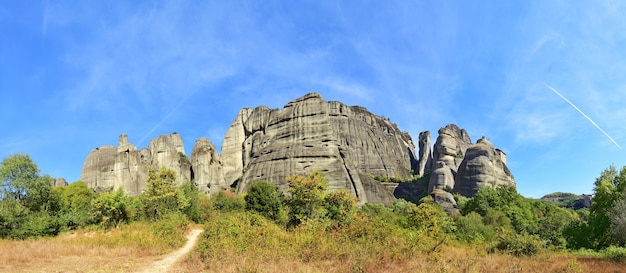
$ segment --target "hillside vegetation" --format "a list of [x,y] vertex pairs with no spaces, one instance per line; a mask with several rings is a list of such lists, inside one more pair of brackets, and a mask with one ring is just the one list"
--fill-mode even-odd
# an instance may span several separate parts
[[[238,195],[226,189],[210,198],[198,192],[194,184],[189,182],[176,186],[176,174],[169,169],[150,170],[146,191],[137,196],[130,196],[121,190],[97,194],[80,181],[65,187],[52,187],[50,176],[42,175],[28,155],[16,154],[5,158],[0,165],[0,230],[2,254],[0,261],[7,271],[23,271],[24,267],[14,266],[42,260],[54,262],[47,249],[65,249],[54,253],[59,256],[96,255],[105,248],[120,252],[120,256],[137,253],[138,258],[164,253],[181,246],[187,225],[192,222],[202,224],[205,230],[195,250],[179,267],[183,271],[234,272],[274,272],[278,271],[325,272],[390,272],[435,270],[442,272],[584,272],[592,271],[619,272],[626,257],[625,241],[626,203],[624,196],[626,185],[626,167],[618,172],[614,166],[603,171],[595,183],[595,197],[591,208],[575,211],[560,207],[552,202],[523,198],[513,187],[483,188],[473,198],[455,197],[462,213],[450,216],[428,196],[416,204],[399,198],[389,207],[369,203],[357,209],[355,199],[347,191],[327,191],[325,178],[321,172],[287,178],[289,193],[285,195],[270,182],[254,182],[245,195]],[[33,249],[32,238],[55,237],[51,239],[37,239],[40,253]],[[113,270],[131,270],[132,265]]]

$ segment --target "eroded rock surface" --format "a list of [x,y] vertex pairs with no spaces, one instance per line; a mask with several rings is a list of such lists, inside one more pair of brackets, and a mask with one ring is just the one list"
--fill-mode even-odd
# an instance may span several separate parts
[[224,172],[220,158],[215,146],[210,141],[208,138],[200,138],[195,142],[190,159],[193,173],[192,178],[198,187],[199,188],[199,192],[209,194],[215,193],[224,188],[228,188],[230,184],[225,182],[224,177]]
[[460,129],[456,124],[450,124],[438,130],[438,137],[433,149],[433,168],[429,184],[429,193],[434,189],[446,189],[446,187],[454,188],[454,181],[458,168],[462,161],[468,147],[472,144],[468,134],[464,129]]
[[479,189],[483,187],[496,187],[505,185],[510,186],[515,186],[516,184],[512,174],[502,159],[501,152],[495,149],[491,143],[483,137],[482,139],[478,140],[476,144],[471,146],[467,149],[466,154],[460,166],[456,177],[454,190],[460,194],[469,197],[474,196]]
[[360,203],[379,201],[386,203],[393,198],[391,192],[378,183],[363,182],[363,175],[406,178],[411,176],[411,169],[415,162],[414,146],[409,135],[399,130],[396,125],[369,112],[364,108],[356,106],[347,106],[339,102],[326,102],[318,93],[310,93],[287,104],[282,110],[271,110],[266,107],[258,107],[251,112],[244,124],[246,138],[243,144],[243,175],[238,187],[238,192],[245,192],[252,182],[260,180],[274,182],[282,191],[287,189],[286,179],[293,174],[306,174],[316,170],[323,171],[328,182],[328,190],[346,189],[358,198]]

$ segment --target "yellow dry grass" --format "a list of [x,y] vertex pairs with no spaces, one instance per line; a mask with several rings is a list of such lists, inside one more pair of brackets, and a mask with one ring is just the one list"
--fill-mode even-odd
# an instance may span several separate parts
[[477,250],[467,246],[446,246],[439,253],[416,255],[411,259],[391,261],[374,257],[366,257],[362,260],[347,260],[340,257],[328,259],[305,262],[295,259],[280,258],[279,252],[274,259],[263,259],[250,255],[232,253],[229,259],[211,258],[203,261],[197,256],[190,256],[178,265],[175,272],[301,272],[305,273],[322,272],[336,273],[351,272],[370,272],[374,273],[393,272],[460,272],[464,273],[497,272],[519,272],[542,273],[546,272],[565,273],[579,273],[588,272],[611,273],[626,272],[626,265],[612,262],[606,259],[590,257],[581,257],[566,253],[545,253],[530,257],[517,257],[501,254],[488,254],[481,250]]
[[[95,229],[70,232],[53,238],[41,238],[34,240],[19,241],[7,240],[0,240],[0,272],[133,272],[141,268],[159,258],[161,254],[166,253],[180,246],[185,240],[181,240],[176,244],[168,242],[155,233],[151,223],[135,223],[118,229],[106,231]],[[184,230],[180,230],[181,236]]]

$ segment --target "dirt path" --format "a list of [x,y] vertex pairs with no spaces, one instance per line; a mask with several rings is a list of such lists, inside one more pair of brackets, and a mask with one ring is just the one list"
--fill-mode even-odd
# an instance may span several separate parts
[[143,271],[141,271],[147,273],[162,272],[166,272],[181,258],[192,250],[197,241],[198,237],[203,230],[199,229],[193,229],[187,236],[187,243],[183,247],[176,251],[167,255],[162,259],[155,262]]

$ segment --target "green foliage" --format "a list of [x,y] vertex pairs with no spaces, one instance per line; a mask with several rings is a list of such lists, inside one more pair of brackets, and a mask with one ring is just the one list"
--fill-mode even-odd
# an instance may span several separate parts
[[328,193],[324,199],[324,203],[323,206],[325,210],[325,217],[333,222],[334,226],[346,226],[351,223],[356,213],[356,199],[349,193],[345,190],[341,190]]
[[226,190],[222,190],[215,195],[211,197],[211,203],[212,207],[222,212],[241,211],[245,209],[246,205],[245,200],[234,193]]
[[538,254],[544,247],[542,242],[536,235],[519,234],[512,232],[504,232],[498,239],[495,245],[492,250],[498,251],[516,256],[532,256]]
[[61,201],[61,207],[60,220],[64,226],[73,229],[80,226],[84,226],[88,224],[90,220],[91,202],[95,195],[94,191],[88,188],[86,182],[78,181],[70,184],[64,187],[56,187],[52,189],[53,194],[57,196]]
[[201,222],[201,211],[199,199],[200,194],[198,188],[193,181],[188,181],[184,183],[178,188],[182,191],[185,200],[187,201],[188,206],[184,207],[182,211],[188,218],[194,222],[199,223]]
[[581,214],[581,220],[573,223],[564,231],[569,246],[573,248],[583,248],[601,249],[613,245],[624,245],[626,237],[623,232],[625,230],[624,223],[626,215],[622,208],[626,207],[625,201],[626,177],[626,167],[624,167],[618,172],[614,165],[604,170],[596,180],[594,190],[595,194],[588,214]]
[[613,261],[622,263],[626,262],[626,248],[623,247],[611,246],[602,251],[603,255],[607,258]]
[[146,210],[146,216],[150,219],[157,220],[170,213],[177,213],[185,209],[189,204],[182,191],[176,187],[176,175],[174,171],[166,168],[161,168],[157,173],[157,169],[150,169],[148,175],[146,191],[141,196],[142,200]]
[[456,229],[455,236],[460,242],[473,243],[491,242],[496,240],[496,234],[492,226],[485,225],[483,222],[483,219],[478,213],[472,212],[464,216],[458,214],[453,216],[455,223]]
[[262,181],[252,183],[244,199],[246,203],[246,209],[250,211],[254,211],[278,223],[284,223],[287,217],[285,209],[283,207],[283,194],[278,190],[274,184]]
[[0,164],[0,180],[1,184],[0,193],[0,199],[10,198],[21,201],[27,198],[33,189],[33,187],[39,177],[39,170],[36,165],[32,160],[29,155],[17,153],[4,158],[4,159]]
[[61,199],[59,195],[54,193],[51,186],[53,179],[47,175],[40,176],[37,166],[28,155],[16,153],[7,157],[0,163],[0,237],[8,237],[22,239],[32,237],[56,235],[60,229],[58,214],[61,208]]
[[431,236],[436,238],[443,237],[448,233],[454,232],[456,229],[454,222],[439,205],[424,203],[419,205],[409,213],[407,218],[408,222],[408,227],[426,232]]
[[92,207],[91,214],[92,218],[95,223],[101,223],[105,228],[118,227],[123,223],[127,223],[133,219],[132,198],[125,193],[122,189],[118,189],[118,190],[108,193],[101,194],[92,201]]
[[289,192],[290,196],[287,200],[287,204],[289,207],[289,224],[292,226],[296,226],[307,221],[318,217],[321,213],[322,205],[324,197],[324,193],[327,183],[323,175],[320,171],[316,171],[306,176],[296,175],[288,178],[287,180],[289,184]]

